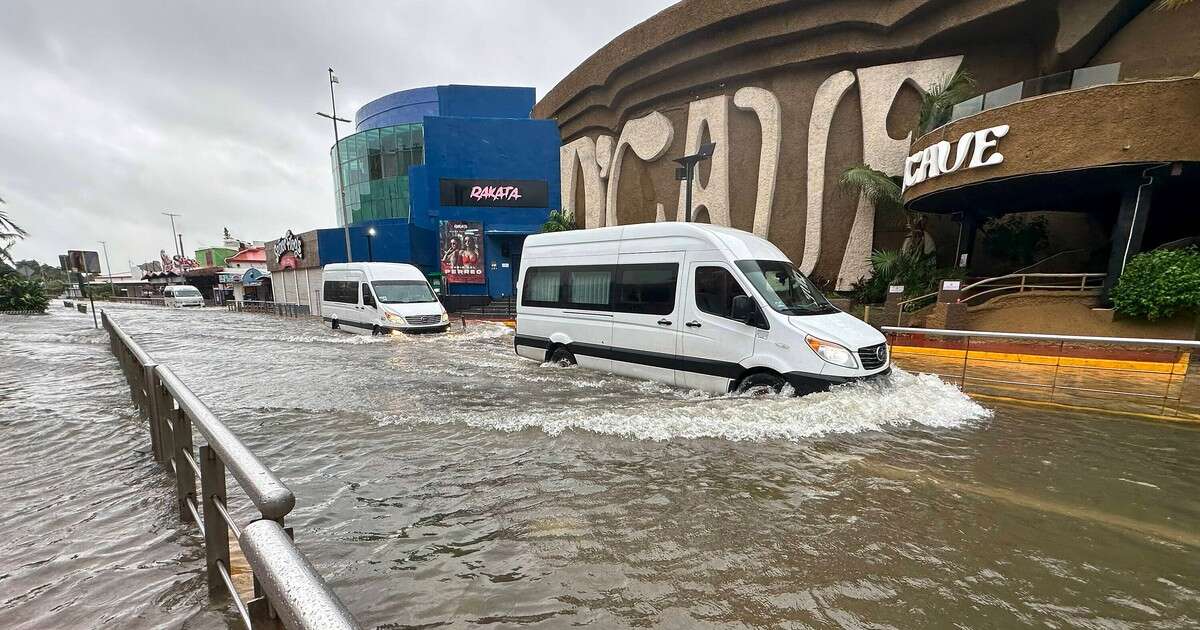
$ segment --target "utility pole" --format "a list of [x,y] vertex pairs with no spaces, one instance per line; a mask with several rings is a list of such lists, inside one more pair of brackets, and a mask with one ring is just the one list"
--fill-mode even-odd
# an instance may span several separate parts
[[[174,217],[182,216],[179,214],[168,212],[162,212],[161,214],[165,215],[170,217],[171,222],[171,226],[172,238],[173,246],[175,246],[176,234],[177,234],[174,221]],[[182,256],[182,252],[177,246],[177,255]]]
[[331,119],[333,128],[335,157],[338,187],[338,198],[340,202],[347,262],[353,262],[351,251],[351,245],[349,228],[350,218],[346,202],[345,191],[345,184],[342,172],[338,126],[338,121],[348,123],[352,121],[337,116],[334,83],[340,83],[332,68],[328,68],[332,114],[327,114],[317,111],[317,115]]
[[112,278],[111,265],[109,260],[106,241],[98,241],[102,246],[105,258],[105,264],[107,272],[109,284],[110,294],[111,297],[116,297]]

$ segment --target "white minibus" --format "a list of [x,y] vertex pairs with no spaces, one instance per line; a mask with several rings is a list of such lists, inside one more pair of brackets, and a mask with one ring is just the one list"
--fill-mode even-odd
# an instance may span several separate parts
[[363,334],[385,334],[393,331],[412,332],[438,332],[446,330],[450,324],[448,314],[421,271],[410,264],[368,262],[331,264],[324,266],[321,305],[321,318],[333,328]]
[[189,285],[169,285],[164,288],[163,292],[164,306],[175,308],[192,307],[204,307],[204,299],[201,293],[196,287]]
[[891,360],[885,338],[878,330],[833,306],[774,244],[743,231],[704,224],[665,222],[540,234],[525,239],[521,263],[515,344],[517,355],[539,361],[586,367],[716,393],[777,393],[790,384],[798,394],[814,392],[842,382],[889,373]]

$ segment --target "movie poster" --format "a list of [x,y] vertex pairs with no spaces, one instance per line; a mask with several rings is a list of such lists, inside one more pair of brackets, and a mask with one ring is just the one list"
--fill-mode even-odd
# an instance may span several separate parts
[[483,231],[481,222],[441,220],[439,233],[441,271],[446,282],[452,284],[485,284],[483,245]]

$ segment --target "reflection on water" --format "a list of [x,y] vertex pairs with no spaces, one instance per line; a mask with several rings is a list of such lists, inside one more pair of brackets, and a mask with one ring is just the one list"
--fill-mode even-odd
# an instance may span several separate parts
[[[985,410],[935,378],[898,372],[889,382],[853,385],[803,399],[716,397],[582,370],[542,366],[514,357],[509,330],[487,323],[444,335],[374,338],[326,331],[314,322],[212,311],[186,313],[131,307],[109,310],[158,360],[172,366],[297,493],[296,540],[367,627],[839,627],[861,628],[974,627],[1184,628],[1200,625],[1200,579],[1197,531],[1200,432],[1180,427],[1010,407]],[[143,425],[136,420],[102,334],[90,331],[90,316],[59,311],[46,318],[0,320],[0,523],[0,627],[222,627],[232,619],[206,601],[199,540],[179,531],[169,479],[152,465]]]

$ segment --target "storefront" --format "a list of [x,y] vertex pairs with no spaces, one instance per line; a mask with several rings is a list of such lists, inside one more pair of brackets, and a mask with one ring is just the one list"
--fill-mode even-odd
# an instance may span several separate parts
[[[356,133],[341,140],[331,156],[336,163],[340,153],[341,174],[334,172],[334,182],[344,181],[344,204],[338,194],[338,224],[348,223],[353,261],[403,262],[416,265],[441,286],[449,306],[458,307],[511,297],[524,237],[538,232],[559,199],[558,130],[552,121],[529,119],[535,96],[533,88],[448,85],[414,89],[387,95],[358,110]],[[341,229],[315,230],[321,264],[346,261],[346,236]]]
[[[575,69],[537,103],[534,115],[557,123],[561,136],[561,204],[588,228],[681,219],[690,211],[696,220],[748,230],[769,239],[820,284],[846,290],[871,273],[870,252],[899,249],[910,233],[909,216],[893,203],[878,207],[865,195],[842,184],[842,176],[860,164],[891,177],[902,177],[908,157],[936,142],[1008,124],[1008,136],[999,139],[1005,164],[968,169],[911,187],[905,195],[911,209],[928,212],[925,229],[943,267],[955,262],[961,213],[1011,195],[1023,164],[1029,173],[1085,168],[1107,186],[1104,169],[1119,165],[1137,173],[1119,187],[1126,192],[1150,164],[1195,161],[1196,105],[1189,95],[1196,80],[1182,78],[1175,87],[1153,83],[1200,73],[1200,49],[1194,43],[1200,24],[1200,2],[1165,11],[1146,0],[1079,2],[1034,0],[961,2],[867,0],[856,2],[682,0],[612,40]],[[942,110],[923,110],[923,95],[938,92],[960,72],[969,76],[967,97],[978,97],[976,120],[930,135]],[[1093,179],[1047,178],[1019,206],[1030,207],[1070,190],[1081,195],[1064,203],[1083,204]],[[701,165],[690,208],[685,208],[685,184],[676,178],[677,160],[712,142],[716,151]],[[1125,83],[1133,100],[1108,97],[1102,84]],[[1082,100],[1049,94],[1090,85]],[[956,190],[973,178],[991,180],[995,186]],[[1004,105],[1023,112],[1021,121],[1002,114]],[[1076,231],[1080,221],[1061,219],[1066,232]],[[1159,114],[1164,121],[1144,127],[1141,122]],[[1071,137],[1060,141],[1059,123],[1066,125]],[[1164,151],[1145,145],[1162,140]]]

